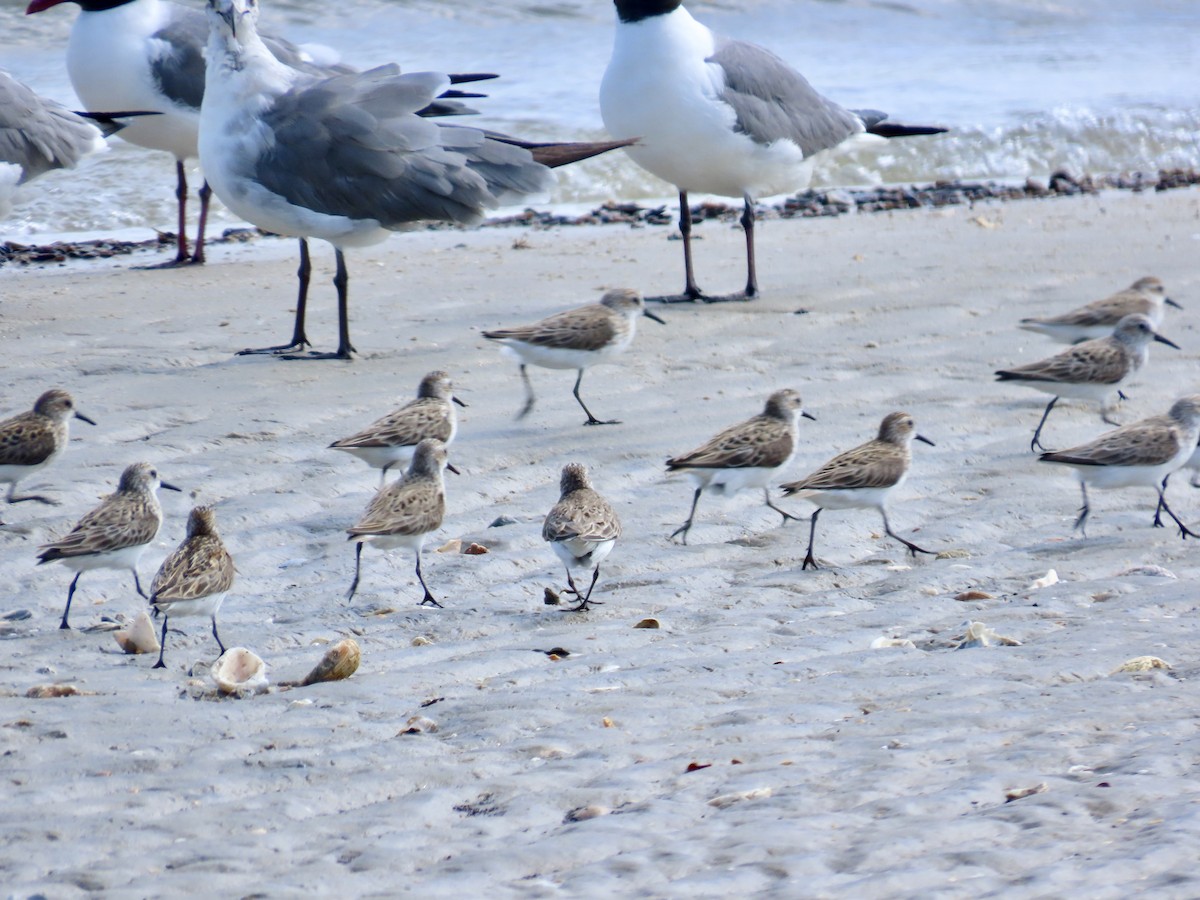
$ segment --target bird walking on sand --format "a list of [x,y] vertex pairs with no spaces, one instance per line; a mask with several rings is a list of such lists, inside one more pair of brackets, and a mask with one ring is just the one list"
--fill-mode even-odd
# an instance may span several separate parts
[[1135,314],[1146,315],[1155,330],[1161,326],[1167,306],[1181,308],[1180,304],[1166,296],[1165,288],[1158,278],[1150,276],[1138,279],[1131,286],[1108,297],[1085,305],[1057,316],[1038,318],[1025,318],[1020,321],[1020,328],[1044,334],[1060,343],[1072,344],[1108,336],[1124,316]]
[[803,410],[800,394],[793,389],[781,389],[768,398],[763,413],[722,431],[696,449],[667,460],[668,471],[683,471],[696,484],[688,519],[670,535],[672,539],[681,535],[681,542],[686,545],[700,496],[706,488],[729,495],[747,487],[762,488],[767,506],[782,516],[785,522],[797,518],[772,504],[767,484],[791,463],[798,447],[798,421],[800,417],[815,420],[813,416]]
[[546,165],[566,164],[619,146],[623,143],[537,146],[470,127],[443,125],[418,114],[452,83],[450,76],[432,72],[403,74],[393,65],[328,77],[304,73],[278,62],[256,31],[259,8],[255,0],[207,0],[210,31],[199,143],[200,162],[217,196],[238,216],[278,234],[326,239],[335,249],[340,342],[334,353],[284,354],[287,359],[352,359],[348,321],[348,272],[343,250],[378,243],[394,232],[431,220],[475,225],[489,208],[550,189],[554,177]]
[[149,463],[142,462],[130,465],[122,473],[117,490],[84,516],[65,537],[40,548],[38,565],[58,560],[76,573],[70,585],[59,629],[70,629],[68,618],[71,604],[82,571],[104,568],[132,571],[137,593],[145,599],[137,571],[137,565],[146,547],[155,539],[162,522],[162,512],[156,493],[159,487],[179,492],[179,487],[161,481],[157,469]]
[[[560,483],[560,499],[549,512],[544,522],[542,536],[566,567],[568,585],[567,592],[573,594],[579,603],[569,611],[583,611],[589,608],[590,598],[599,576],[599,565],[608,557],[621,533],[621,524],[613,508],[592,486],[587,468],[581,463],[571,463],[563,467]],[[580,591],[573,580],[573,573],[590,571],[592,575],[586,594]]]
[[199,506],[192,509],[188,518],[186,539],[162,563],[152,583],[149,600],[155,611],[163,613],[159,658],[153,668],[163,668],[168,622],[172,617],[207,616],[211,619],[212,633],[222,655],[226,649],[218,634],[216,616],[234,580],[235,566],[218,533],[213,507]]
[[[686,278],[683,295],[650,298],[667,302],[749,300],[758,296],[754,248],[754,198],[798,190],[808,185],[815,158],[868,139],[942,133],[944,128],[890,124],[878,110],[848,110],[818,94],[801,74],[768,50],[757,45],[716,35],[687,12],[680,0],[615,0],[617,21],[613,51],[600,88],[600,109],[605,126],[615,138],[639,138],[626,151],[640,167],[677,186]],[[704,192],[743,199],[748,281],[743,292],[723,296],[705,295],[696,284],[692,264],[689,192]]]
[[448,374],[443,371],[433,371],[424,376],[419,385],[416,399],[383,417],[350,436],[331,443],[329,448],[345,451],[364,461],[371,467],[380,469],[380,485],[384,482],[388,469],[397,463],[407,464],[412,458],[416,445],[425,438],[435,438],[449,446],[457,432],[457,417],[454,405],[467,406],[453,394],[453,387]]
[[614,289],[605,293],[599,302],[559,313],[529,325],[483,332],[484,337],[502,344],[506,352],[518,360],[520,373],[526,390],[526,400],[516,419],[522,419],[533,409],[535,398],[526,367],[530,365],[553,369],[577,369],[573,394],[588,418],[584,425],[620,424],[619,420],[599,420],[591,412],[581,398],[579,391],[584,371],[592,365],[612,361],[633,343],[639,317],[644,316],[665,325],[662,319],[647,309],[641,294],[629,289]]
[[1039,439],[1048,415],[1061,397],[1089,400],[1100,403],[1102,419],[1108,424],[1117,425],[1107,413],[1115,398],[1126,399],[1121,389],[1147,361],[1150,342],[1158,341],[1179,350],[1179,346],[1156,332],[1150,319],[1140,313],[1123,317],[1110,336],[1077,344],[1044,360],[996,372],[997,381],[1011,381],[1053,395],[1033,435],[1030,446],[1031,451],[1044,448]]
[[27,501],[34,501],[55,506],[57,502],[37,494],[19,496],[15,493],[18,483],[47,467],[63,454],[68,444],[70,419],[76,418],[95,426],[95,421],[77,410],[72,396],[63,389],[51,389],[40,395],[31,410],[0,422],[0,481],[9,483],[6,500],[9,504]]
[[1085,527],[1090,511],[1087,484],[1102,488],[1149,487],[1157,492],[1160,509],[1167,512],[1179,528],[1182,538],[1200,537],[1185,526],[1166,503],[1165,492],[1167,477],[1186,464],[1195,452],[1200,435],[1200,394],[1181,397],[1171,407],[1167,414],[1148,418],[1110,431],[1087,443],[1066,450],[1042,453],[1039,460],[1071,466],[1081,482],[1082,506],[1074,526],[1086,537]]
[[427,438],[417,444],[411,463],[401,479],[380,489],[372,499],[360,520],[347,531],[350,540],[356,540],[354,578],[347,595],[347,600],[353,599],[359,584],[362,547],[369,542],[384,551],[401,547],[413,550],[416,558],[416,575],[424,591],[421,604],[442,608],[424,581],[421,569],[421,550],[426,536],[441,526],[445,512],[445,493],[443,469],[458,471],[448,464],[447,446],[437,439]]
[[805,478],[782,485],[785,495],[795,495],[808,500],[817,507],[810,520],[810,536],[802,570],[818,568],[814,555],[814,542],[817,519],[823,509],[872,508],[879,510],[888,536],[904,545],[913,557],[918,553],[933,554],[896,534],[890,528],[886,506],[890,494],[905,483],[911,466],[911,444],[915,439],[933,447],[933,442],[916,432],[914,420],[907,412],[892,412],[883,419],[876,438],[833,458]]

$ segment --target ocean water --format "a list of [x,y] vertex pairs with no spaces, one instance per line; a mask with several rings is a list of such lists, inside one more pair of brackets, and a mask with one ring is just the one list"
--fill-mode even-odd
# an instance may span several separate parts
[[[882,152],[819,169],[814,185],[855,185],[947,179],[1044,177],[1057,168],[1100,174],[1200,166],[1200,1],[1191,0],[724,0],[719,3],[688,3],[693,14],[719,32],[764,44],[791,62],[824,94],[847,106],[884,109],[896,120],[946,125],[951,135],[889,142]],[[334,4],[305,0],[264,0],[261,27],[296,41],[326,44],[355,66],[399,62],[406,70],[491,71],[503,76],[485,86],[489,98],[475,102],[481,124],[529,137],[575,139],[604,136],[596,95],[611,47],[614,11],[608,0],[489,2],[482,0],[347,0]],[[134,227],[174,228],[173,172],[170,157],[115,141],[110,152],[88,161],[79,171],[49,175],[28,187],[3,232],[53,231],[101,232]],[[25,0],[0,0],[0,65],[48,96],[74,103],[64,64],[66,40],[77,9],[71,2],[35,16],[24,16]],[[554,203],[669,197],[674,191],[617,153],[561,171]],[[216,225],[231,220],[218,209]]]

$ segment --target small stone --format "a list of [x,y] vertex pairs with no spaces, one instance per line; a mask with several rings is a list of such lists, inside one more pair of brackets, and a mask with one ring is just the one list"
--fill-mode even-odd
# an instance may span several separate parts
[[633,626],[636,629],[657,629],[661,628],[659,620],[652,618],[645,618],[641,620]]
[[954,600],[962,602],[981,600],[993,599],[993,595],[987,593],[982,591],[974,590],[968,590],[955,596]]

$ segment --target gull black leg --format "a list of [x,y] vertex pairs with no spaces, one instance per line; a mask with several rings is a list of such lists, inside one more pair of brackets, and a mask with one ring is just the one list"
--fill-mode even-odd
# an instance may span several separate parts
[[167,624],[170,616],[164,613],[163,618],[163,622],[160,641],[160,654],[157,662],[152,668],[158,669],[165,668],[164,658],[167,635]]
[[744,210],[741,222],[745,233],[747,260],[747,281],[744,299],[748,300],[755,299],[759,294],[756,275],[755,246],[754,241],[755,212],[753,200],[747,195],[744,199]]
[[300,262],[297,270],[298,292],[293,334],[289,344],[271,346],[262,348],[248,348],[240,351],[235,355],[254,355],[298,353],[311,345],[306,335],[305,329],[307,300],[311,274],[311,262],[309,246],[306,239],[300,238],[299,243]]
[[420,603],[421,606],[428,605],[439,608],[443,608],[441,604],[434,598],[423,579],[421,568],[421,555],[419,549],[416,554],[416,565],[415,570],[419,581],[424,591],[424,596]]
[[910,555],[915,558],[918,553],[923,553],[929,555],[935,555],[935,553],[920,547],[913,543],[899,536],[892,531],[885,511],[881,510],[881,513],[885,527],[885,533],[892,538],[906,546]]
[[353,580],[346,597],[347,601],[351,600],[356,593],[360,578],[360,573],[361,555],[364,542],[359,541],[356,545],[355,556],[355,570]]
[[699,499],[703,490],[702,486],[696,488],[694,494],[690,512],[686,521],[670,535],[671,540],[677,536],[682,535],[682,544],[687,545],[687,536],[693,523],[695,513]]
[[809,569],[817,570],[819,568],[815,561],[813,552],[814,548],[815,530],[821,508],[817,508],[812,515],[810,519],[810,534],[805,558],[802,565],[802,571]]
[[67,600],[66,604],[59,628],[62,629],[70,629],[68,618],[73,597],[78,582],[82,572],[77,572],[75,576],[72,580],[69,587]]
[[195,248],[190,259],[191,264],[204,264],[206,260],[204,251],[205,237],[210,201],[212,190],[206,179],[198,192],[200,208]]
[[686,190],[679,193],[680,212],[679,227],[682,239],[685,267],[685,286],[683,294],[647,297],[646,300],[667,303],[694,302],[705,299],[695,280],[691,245],[692,219]]
[[776,506],[771,501],[769,489],[764,486],[764,496],[765,502],[768,507],[782,516],[785,524],[788,521],[800,521],[801,517],[796,516],[787,512]]
[[584,370],[580,369],[573,389],[573,393],[577,401],[589,419],[584,424],[590,426],[597,425],[620,424],[620,420],[599,420],[593,415],[584,403],[579,392]]
[[337,351],[331,353],[283,354],[279,358],[290,360],[310,360],[337,359],[349,361],[356,350],[350,342],[348,319],[348,272],[343,251],[335,247],[336,271],[333,282],[337,292],[338,302],[339,342]]
[[1039,442],[1040,434],[1049,414],[1057,402],[1059,398],[1056,396],[1049,402],[1035,431],[1030,446],[1031,452],[1035,452],[1039,449],[1044,451],[1047,449]]

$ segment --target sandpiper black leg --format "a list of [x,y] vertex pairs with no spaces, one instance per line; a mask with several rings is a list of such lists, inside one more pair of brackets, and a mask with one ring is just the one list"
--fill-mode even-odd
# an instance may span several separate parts
[[360,573],[361,555],[364,542],[361,541],[356,543],[355,558],[355,570],[353,580],[346,597],[347,601],[351,600],[356,593],[360,578]]
[[135,587],[139,595],[145,599],[149,599],[148,596],[141,587],[138,573],[136,568],[130,567],[135,580]]
[[815,529],[821,508],[817,508],[813,513],[810,519],[810,534],[805,558],[802,565],[802,571],[812,568],[814,570],[819,568],[815,561],[813,553],[815,536]]
[[[598,579],[599,573],[599,566],[594,569],[592,578],[587,595],[580,598],[580,604],[566,611],[586,611],[589,607],[590,596]],[[576,596],[579,597],[579,592],[576,590]],[[601,605],[598,600],[596,605]]]
[[529,377],[526,365],[522,362],[519,366],[519,371],[525,388],[526,396],[525,401],[523,406],[516,416],[516,420],[521,420],[531,412],[535,404],[535,397],[531,381]]
[[248,348],[240,351],[235,355],[276,355],[300,352],[311,345],[305,332],[307,300],[311,274],[311,261],[308,241],[302,237],[299,241],[300,262],[297,270],[298,284],[298,293],[293,335],[289,343],[261,348]]
[[226,652],[226,648],[220,638],[217,629],[217,624],[215,615],[213,615],[211,619],[212,627],[212,633],[218,644],[218,646],[222,655]]
[[785,524],[788,521],[801,521],[801,517],[796,516],[787,512],[776,506],[771,501],[769,489],[764,486],[764,494],[765,502],[768,507],[782,516]]
[[593,415],[584,403],[579,392],[584,370],[580,369],[573,389],[573,393],[577,401],[589,419],[583,424],[591,426],[596,425],[621,424],[619,420],[599,420]]
[[918,552],[929,555],[935,555],[934,551],[927,550],[899,536],[892,531],[885,511],[881,511],[882,516],[885,527],[885,533],[894,539],[905,545],[908,550],[909,554],[915,558]]
[[1159,504],[1164,511],[1169,515],[1179,528],[1181,539],[1185,540],[1189,537],[1196,538],[1200,536],[1186,527],[1179,518],[1175,515],[1166,502],[1164,492],[1160,488],[1159,493]]
[[77,572],[75,576],[72,580],[69,587],[67,600],[66,604],[59,628],[62,629],[70,629],[68,618],[73,597],[78,582],[82,572]]
[[1031,452],[1035,452],[1039,449],[1044,451],[1047,449],[1039,442],[1040,434],[1049,414],[1057,402],[1059,398],[1056,396],[1049,402],[1035,431],[1030,446]]
[[165,668],[164,658],[167,635],[167,624],[170,616],[164,613],[160,642],[160,653],[157,663],[151,668]]
[[415,570],[419,581],[424,591],[424,596],[420,603],[421,606],[428,605],[439,608],[444,608],[433,596],[424,581],[421,570],[421,556],[419,550],[416,555],[416,566]]
[[1080,509],[1079,514],[1074,525],[1074,529],[1079,530],[1084,538],[1086,538],[1086,522],[1090,513],[1090,507],[1085,483],[1080,481],[1082,500],[1082,505]]
[[687,545],[687,536],[693,523],[695,513],[699,499],[703,490],[702,486],[696,488],[688,518],[685,522],[670,535],[671,540],[677,536],[682,535],[681,543]]
[[1162,488],[1159,500],[1157,504],[1153,523],[1153,527],[1160,528],[1165,527],[1161,520],[1161,514],[1163,507],[1163,503],[1161,495],[1165,493],[1170,477],[1170,473],[1164,477],[1161,486]]

